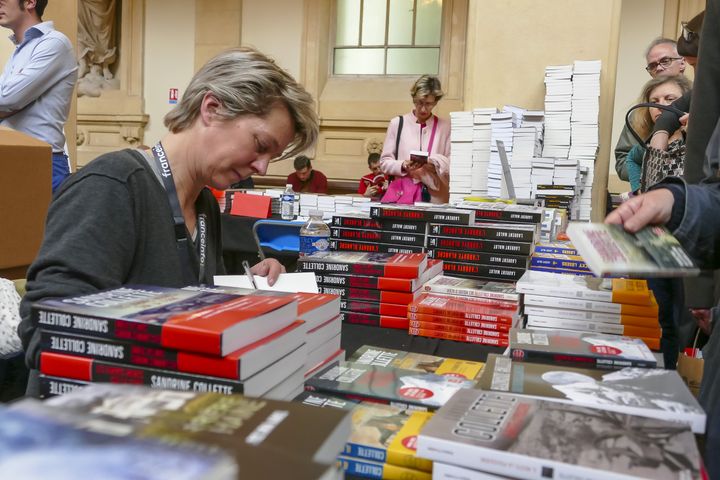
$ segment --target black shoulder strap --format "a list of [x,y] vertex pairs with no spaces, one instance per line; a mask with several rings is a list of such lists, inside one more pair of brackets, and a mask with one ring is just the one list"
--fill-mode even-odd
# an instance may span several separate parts
[[397,118],[399,118],[399,124],[397,133],[396,137],[395,156],[396,160],[398,157],[400,140],[403,127],[403,116],[401,115]]
[[646,103],[640,103],[633,106],[627,111],[625,118],[625,124],[632,136],[637,140],[640,145],[644,145],[647,141],[647,140],[642,139],[632,126],[630,120],[632,112],[636,109],[643,107],[652,107],[671,112],[675,114],[679,117],[683,116],[687,113],[674,107],[671,105],[663,105],[655,103],[648,102]]

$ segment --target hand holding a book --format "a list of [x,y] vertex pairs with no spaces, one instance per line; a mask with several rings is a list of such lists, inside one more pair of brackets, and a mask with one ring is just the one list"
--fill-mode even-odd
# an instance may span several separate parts
[[273,286],[281,273],[285,273],[286,271],[285,267],[277,260],[272,258],[268,258],[254,265],[251,269],[252,274],[263,277],[267,277],[268,285]]
[[664,188],[660,188],[635,197],[634,197],[623,203],[606,217],[605,223],[622,225],[627,232],[634,233],[648,225],[659,225],[667,223],[670,219],[674,202],[674,197],[670,190]]
[[691,312],[696,321],[699,328],[707,335],[711,335],[712,325],[712,309],[690,309]]

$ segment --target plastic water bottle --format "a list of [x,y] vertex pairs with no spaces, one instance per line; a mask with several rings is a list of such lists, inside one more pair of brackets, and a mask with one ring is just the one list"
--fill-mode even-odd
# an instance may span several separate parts
[[295,194],[292,188],[292,184],[286,184],[286,188],[281,196],[281,218],[284,220],[292,220],[295,218],[294,214]]
[[323,213],[318,210],[310,210],[310,217],[307,222],[300,230],[300,247],[299,256],[306,256],[318,251],[327,251],[329,248],[330,228],[323,220]]

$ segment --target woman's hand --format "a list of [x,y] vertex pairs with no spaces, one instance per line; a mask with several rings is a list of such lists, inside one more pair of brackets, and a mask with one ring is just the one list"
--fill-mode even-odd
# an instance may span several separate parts
[[375,197],[378,193],[378,187],[375,185],[371,185],[373,186],[369,186],[363,194],[363,196],[368,197]]
[[667,223],[670,219],[674,202],[674,196],[670,190],[663,188],[660,188],[632,198],[620,205],[606,217],[605,223],[622,225],[627,232],[634,233],[648,225],[655,225]]
[[268,258],[256,264],[251,268],[251,272],[255,275],[266,277],[269,286],[274,285],[281,273],[285,273],[286,271],[285,267],[280,262],[272,258]]

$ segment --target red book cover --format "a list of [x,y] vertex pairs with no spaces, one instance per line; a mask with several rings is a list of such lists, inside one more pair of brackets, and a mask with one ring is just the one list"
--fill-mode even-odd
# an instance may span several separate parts
[[421,288],[414,292],[400,292],[386,291],[374,289],[349,288],[339,287],[331,287],[320,284],[319,288],[322,293],[328,294],[339,295],[343,299],[386,303],[407,305],[417,298],[422,293]]
[[369,314],[353,312],[341,312],[340,316],[341,316],[343,322],[353,324],[359,324],[380,327],[406,330],[409,326],[407,317],[403,317],[384,315]]
[[323,285],[347,288],[357,288],[374,289],[386,291],[407,292],[413,292],[419,289],[422,285],[436,276],[442,273],[443,263],[439,260],[428,260],[428,264],[427,268],[419,278],[414,279],[352,275],[346,275],[324,274],[316,273],[316,279],[319,284]]
[[501,321],[504,323],[511,323],[513,317],[517,312],[517,306],[511,309],[494,307],[485,304],[467,300],[456,297],[452,297],[437,295],[424,294],[407,307],[410,313],[422,313],[455,318],[463,318],[481,320]]
[[408,328],[426,329],[431,330],[469,335],[473,335],[485,337],[498,338],[508,340],[508,333],[496,330],[488,330],[458,326],[451,324],[435,322],[428,322],[409,320]]
[[374,302],[355,300],[341,300],[341,310],[347,312],[364,313],[378,315],[387,315],[401,317],[405,317],[407,314],[407,305]]
[[408,254],[424,252],[424,246],[400,245],[381,242],[365,242],[350,240],[330,239],[330,240],[330,250],[335,251],[361,252],[370,253],[401,253]]
[[271,217],[271,197],[262,195],[246,194],[247,193],[236,192],[233,196],[232,204],[230,212],[231,215],[244,216],[265,219]]
[[508,340],[504,339],[454,333],[441,331],[430,329],[421,329],[409,327],[408,332],[411,335],[422,336],[427,337],[444,339],[463,342],[502,347],[508,347]]
[[488,330],[492,330],[507,333],[515,325],[511,322],[506,322],[505,317],[498,317],[501,321],[486,319],[488,320],[475,320],[442,316],[432,314],[412,313],[408,313],[408,319],[412,322],[421,322],[440,323],[460,327]]
[[298,318],[307,322],[308,329],[312,329],[328,320],[337,316],[340,310],[340,298],[335,295],[318,294],[300,292],[289,294],[289,296],[298,302]]

